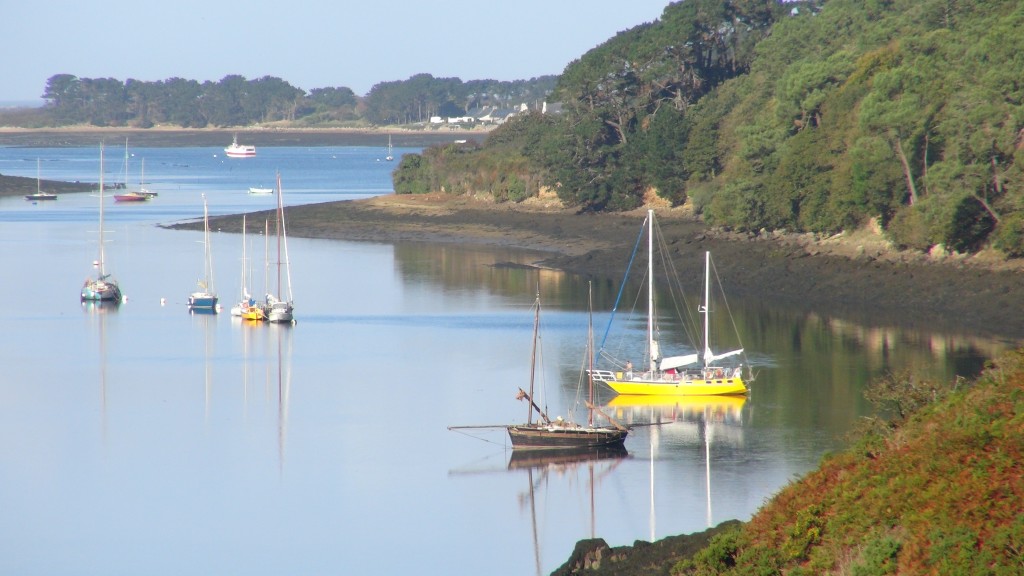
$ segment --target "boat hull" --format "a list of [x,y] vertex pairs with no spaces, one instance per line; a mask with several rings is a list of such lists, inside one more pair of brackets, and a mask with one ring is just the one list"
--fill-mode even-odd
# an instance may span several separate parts
[[230,158],[246,158],[255,157],[256,153],[255,146],[247,145],[232,145],[224,149],[225,155]]
[[126,193],[128,194],[114,195],[115,201],[120,203],[123,202],[143,202],[148,200],[152,197],[150,195],[138,193]]
[[739,395],[744,395],[749,391],[741,377],[723,377],[708,379],[685,379],[675,380],[671,379],[653,380],[635,379],[629,380],[620,378],[605,380],[601,380],[619,394],[628,395],[688,396]]
[[254,304],[243,302],[232,307],[230,312],[232,316],[240,318],[244,320],[261,321],[265,319],[263,310]]
[[507,426],[508,433],[514,449],[558,449],[581,448],[622,447],[629,431],[613,428],[591,428],[579,426],[557,425],[524,425]]
[[289,323],[294,321],[293,314],[293,308],[290,303],[277,301],[270,304],[266,312],[266,319],[272,323]]
[[210,294],[197,294],[199,293],[190,295],[188,302],[188,306],[190,310],[194,311],[217,312],[218,297]]
[[88,280],[83,286],[81,293],[81,300],[95,302],[121,302],[122,295],[118,285],[115,283],[102,280]]

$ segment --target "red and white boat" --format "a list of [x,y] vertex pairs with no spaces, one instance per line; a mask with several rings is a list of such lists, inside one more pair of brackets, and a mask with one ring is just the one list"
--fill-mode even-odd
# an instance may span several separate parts
[[241,158],[254,157],[256,154],[256,148],[252,145],[241,145],[237,143],[237,134],[233,140],[232,144],[224,149],[225,154],[230,158]]

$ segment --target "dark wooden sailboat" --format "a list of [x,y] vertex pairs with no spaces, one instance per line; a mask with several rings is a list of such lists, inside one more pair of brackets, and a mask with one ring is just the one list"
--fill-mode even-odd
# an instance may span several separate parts
[[[533,399],[540,314],[540,298],[538,293],[534,306],[535,310],[533,344],[530,379],[530,392],[520,389],[516,399],[526,400],[529,406],[527,423],[507,426],[507,430],[514,449],[546,450],[557,449],[592,449],[602,447],[623,447],[624,441],[628,434],[628,429],[616,422],[593,405],[593,382],[588,371],[589,398],[587,402],[588,414],[588,421],[586,425],[578,424],[558,418],[552,421]],[[611,422],[611,426],[594,426],[594,411],[601,414]],[[588,357],[592,358],[592,328],[588,333]],[[539,420],[534,422],[534,412],[536,412]]]

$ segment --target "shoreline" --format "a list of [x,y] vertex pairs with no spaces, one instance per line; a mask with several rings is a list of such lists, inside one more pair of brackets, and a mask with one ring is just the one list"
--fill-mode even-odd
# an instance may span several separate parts
[[150,128],[75,126],[76,127],[32,129],[28,128],[0,127],[0,146],[19,147],[76,147],[98,145],[100,141],[123,142],[128,138],[134,146],[147,147],[212,146],[223,147],[229,145],[236,134],[242,143],[259,146],[372,146],[387,147],[387,136],[391,135],[395,147],[422,147],[459,140],[484,140],[489,130],[417,130],[393,128],[328,128],[252,127],[234,129],[212,128],[191,129],[158,127]]
[[[761,299],[781,307],[808,314],[824,311],[860,323],[959,334],[968,332],[1013,342],[1024,340],[1024,317],[1013,313],[1024,296],[1022,262],[994,262],[984,255],[968,258],[952,256],[941,257],[885,249],[883,240],[863,231],[849,237],[814,240],[808,235],[774,235],[752,236],[710,229],[680,208],[655,209],[660,227],[672,245],[674,263],[680,271],[692,270],[702,259],[704,250],[714,253],[717,271],[730,296]],[[445,243],[486,247],[502,247],[541,252],[545,255],[533,265],[617,282],[621,279],[647,209],[608,214],[582,214],[540,201],[508,205],[440,194],[416,196],[383,196],[286,208],[289,233],[296,237],[379,243]],[[241,214],[211,218],[211,224],[228,233],[241,231]],[[198,222],[167,224],[168,228],[197,228]],[[699,273],[683,280],[698,290]],[[250,213],[255,216],[272,217],[272,210]]]
[[[861,324],[915,328],[952,334],[967,332],[1013,341],[1024,341],[1024,317],[1015,313],[1024,299],[1024,260],[1006,260],[988,252],[967,256],[894,251],[875,230],[861,230],[823,239],[807,234],[778,233],[750,235],[707,228],[684,207],[655,209],[666,237],[672,238],[674,264],[680,271],[692,270],[706,249],[714,253],[717,269],[730,295],[756,298],[807,314],[823,311]],[[287,208],[289,233],[301,237],[382,243],[423,242],[498,246],[540,251],[549,254],[534,265],[620,282],[646,208],[623,213],[581,213],[561,207],[557,200],[532,199],[521,204],[506,204],[436,193],[419,196],[388,196]],[[459,139],[486,138],[486,131],[420,132],[380,129],[314,129],[272,128],[183,130],[162,128],[142,129],[82,127],[56,130],[0,128],[0,146],[79,146],[127,137],[140,146],[226,146],[237,132],[241,141],[257,145],[292,146],[355,145],[386,146],[386,135],[392,133],[396,146],[422,146]],[[21,195],[35,191],[35,179],[0,175],[0,196]],[[96,184],[44,181],[45,187],[64,192],[91,191]],[[241,214],[210,219],[226,231],[240,231]],[[189,223],[168,223],[165,228],[189,228]]]

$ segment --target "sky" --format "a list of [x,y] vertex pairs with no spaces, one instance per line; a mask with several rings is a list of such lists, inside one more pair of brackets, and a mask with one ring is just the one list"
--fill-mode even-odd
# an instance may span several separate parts
[[420,73],[471,80],[481,79],[516,80],[561,73],[567,64],[621,31],[658,19],[670,0],[517,0],[503,3],[462,0],[393,0],[386,2],[352,2],[340,0],[175,0],[167,3],[142,0],[51,0],[46,2],[3,0],[0,40],[0,102],[38,101],[51,75],[68,74],[83,78],[154,81],[177,77],[195,81],[217,81],[232,73],[251,79],[275,76],[298,88],[346,87],[363,96],[378,82],[403,80]]

